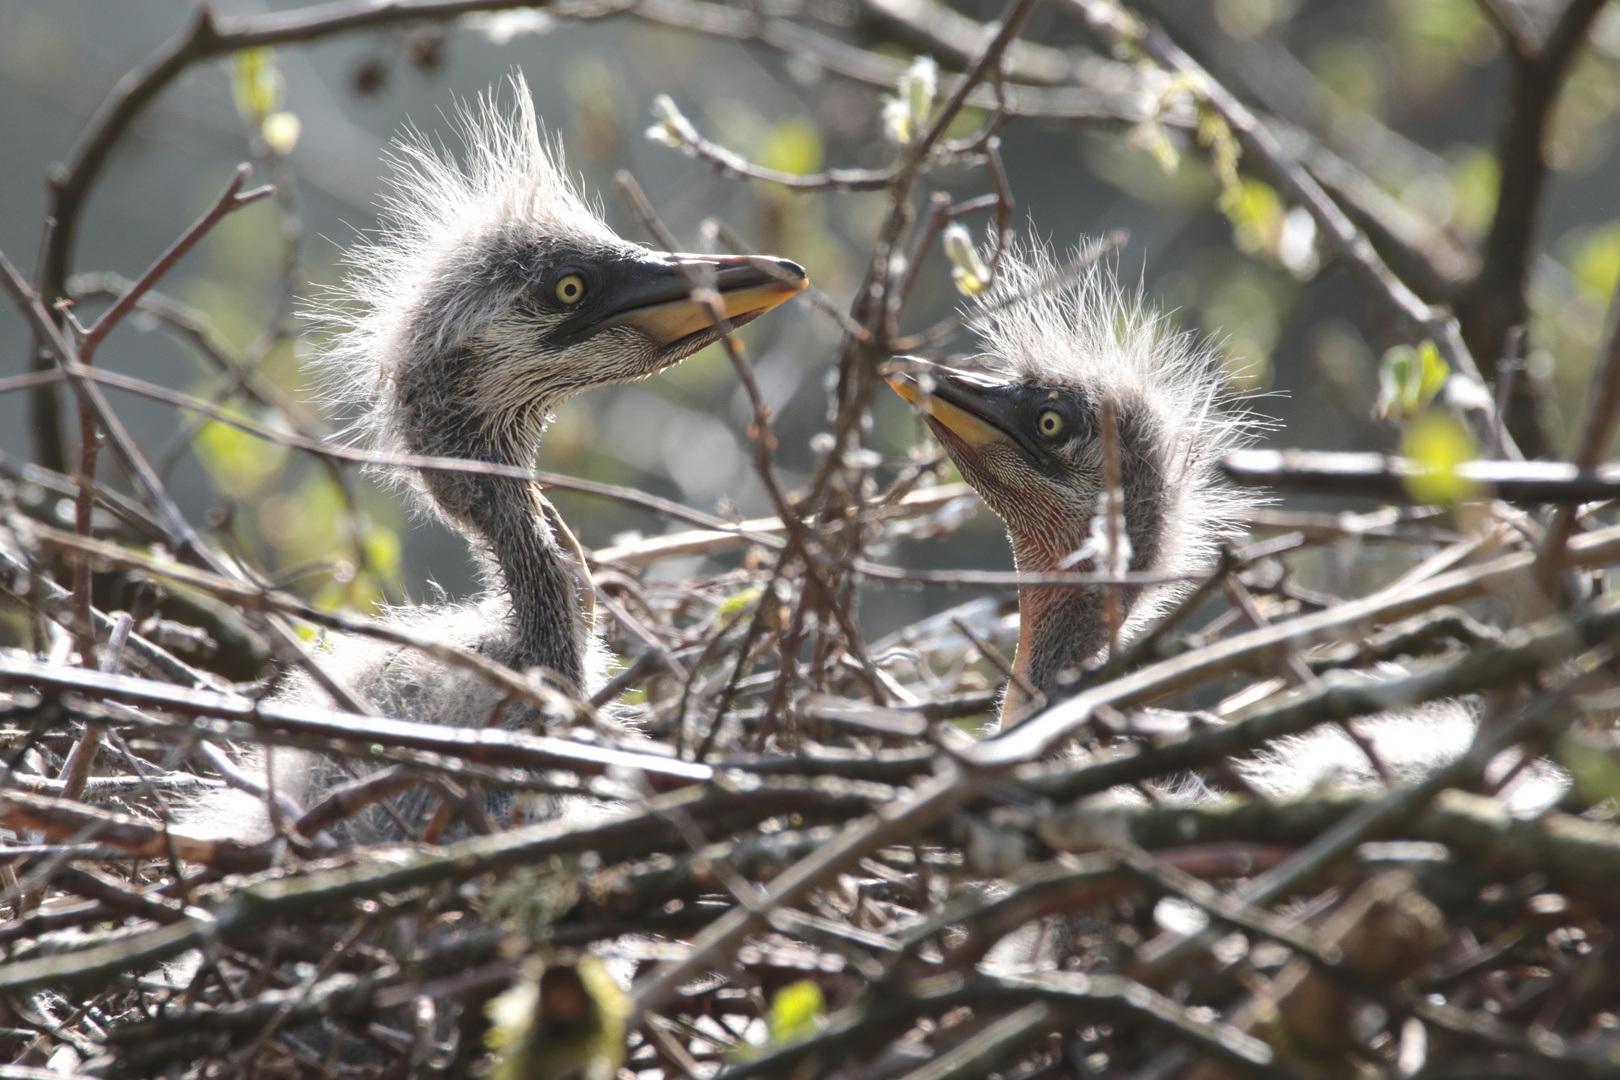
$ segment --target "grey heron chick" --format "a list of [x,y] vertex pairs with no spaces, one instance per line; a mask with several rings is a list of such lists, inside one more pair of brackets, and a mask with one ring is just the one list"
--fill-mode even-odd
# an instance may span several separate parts
[[[653,375],[720,338],[708,303],[695,295],[695,284],[711,289],[732,326],[748,322],[797,294],[807,284],[801,266],[783,259],[659,253],[620,238],[593,210],[566,175],[559,150],[543,136],[523,79],[513,76],[511,109],[487,95],[459,111],[460,156],[414,133],[396,143],[391,184],[379,233],[348,252],[346,281],[319,312],[338,328],[316,362],[332,401],[354,420],[357,441],[377,451],[530,467],[553,410],[580,390]],[[481,565],[485,596],[468,604],[394,608],[387,617],[522,671],[534,669],[573,695],[587,694],[595,675],[590,589],[574,538],[537,489],[526,480],[475,472],[391,470],[419,507],[466,536]],[[446,724],[523,726],[533,717],[530,709],[500,709],[501,694],[467,673],[373,639],[341,638],[322,656],[333,671],[387,715]],[[276,754],[276,787],[301,802],[330,782],[330,771],[296,753]],[[326,705],[309,681],[298,678],[286,695]]]
[[[968,317],[981,345],[971,372],[913,360],[887,378],[898,394],[916,406],[964,478],[1005,523],[1019,571],[1049,573],[1070,569],[1093,540],[1104,488],[1103,404],[1111,401],[1116,418],[1123,524],[1131,570],[1191,578],[1213,566],[1220,543],[1243,532],[1242,515],[1253,499],[1224,481],[1217,466],[1222,454],[1246,443],[1254,421],[1234,403],[1216,353],[1190,334],[1173,332],[1165,318],[1121,287],[1107,267],[1094,266],[1072,287],[1057,292],[1043,287],[1059,270],[1045,248],[1005,255],[995,285]],[[1048,694],[1099,656],[1109,637],[1100,587],[1026,586],[1019,590],[1020,631],[1013,671],[1036,693]],[[1120,590],[1126,638],[1189,586],[1173,584]],[[1012,721],[1029,703],[1016,680],[1005,693],[1002,716]]]
[[[1102,403],[1111,401],[1116,417],[1123,527],[1129,550],[1128,569],[1183,579],[1176,583],[1121,590],[1126,641],[1214,568],[1220,543],[1242,534],[1244,514],[1258,498],[1227,483],[1217,466],[1222,456],[1250,441],[1259,424],[1230,391],[1216,352],[1192,334],[1174,332],[1165,317],[1122,288],[1106,266],[1092,267],[1072,289],[1053,293],[1042,288],[1059,271],[1048,252],[1038,249],[1004,258],[996,286],[968,316],[981,345],[973,372],[908,359],[887,378],[898,394],[916,406],[964,478],[1004,522],[1019,571],[1056,572],[1071,568],[1076,554],[1096,550],[1104,475]],[[1019,589],[1020,630],[1013,670],[1035,693],[1049,695],[1071,676],[1099,660],[1109,638],[1102,588],[1030,585]],[[1359,747],[1341,730],[1327,723],[1306,734],[1275,740],[1236,767],[1252,787],[1272,795],[1299,795],[1321,782],[1337,788],[1371,787],[1385,782]],[[1468,703],[1452,699],[1355,720],[1355,728],[1395,779],[1419,778],[1462,754],[1477,723]],[[1541,809],[1557,800],[1567,780],[1555,766],[1540,760],[1515,783],[1514,807]],[[1032,704],[1015,680],[1003,697],[1001,721],[1016,724]],[[1180,794],[1199,790],[1191,781]]]

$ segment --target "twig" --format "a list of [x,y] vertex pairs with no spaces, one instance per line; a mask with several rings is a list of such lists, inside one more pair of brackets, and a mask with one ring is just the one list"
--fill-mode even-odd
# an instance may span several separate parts
[[[695,269],[689,269],[694,299],[706,303],[724,350],[752,405],[753,419],[749,431],[755,450],[755,468],[785,529],[788,546],[800,559],[810,586],[824,601],[844,632],[846,646],[860,666],[864,680],[880,705],[888,696],[866,653],[863,633],[838,598],[819,559],[820,546],[791,506],[778,480],[773,460],[776,443],[769,410],[749,364],[743,357],[719,297],[711,284],[697,280]],[[645,226],[668,250],[677,247],[673,237],[663,225],[633,177],[622,170],[614,179]]]
[[711,768],[655,754],[634,752],[494,728],[459,728],[345,713],[304,706],[266,704],[236,695],[171,687],[125,676],[110,675],[0,657],[0,684],[73,693],[186,716],[213,717],[245,723],[265,736],[313,737],[422,750],[476,762],[516,765],[537,770],[564,769],[595,776],[611,768],[622,767],[685,781],[707,780],[714,774]]
[[[1392,455],[1292,450],[1243,450],[1226,455],[1221,466],[1228,477],[1243,485],[1341,495],[1358,495],[1403,502],[1413,501],[1407,482],[1425,471],[1418,463]],[[1481,459],[1458,463],[1452,471],[1456,477],[1497,498],[1515,503],[1578,504],[1620,498],[1620,466],[1606,465],[1583,467],[1575,463]]]
[[[1462,319],[1464,335],[1477,356],[1500,356],[1509,328],[1527,322],[1526,288],[1534,246],[1535,229],[1548,168],[1544,147],[1550,119],[1569,70],[1603,4],[1601,0],[1566,0],[1544,39],[1538,43],[1527,42],[1514,32],[1506,36],[1513,49],[1512,84],[1497,141],[1495,161],[1500,179],[1494,214],[1482,247],[1479,270],[1456,298],[1455,306]],[[1532,416],[1516,428],[1527,434],[1540,434]],[[1529,457],[1542,456],[1549,448],[1532,444],[1525,448]]]
[[894,170],[847,170],[832,169],[813,174],[794,174],[753,164],[740,155],[706,139],[666,94],[654,100],[653,109],[658,123],[648,134],[657,140],[711,165],[719,172],[740,178],[778,184],[795,191],[812,191],[832,189],[850,191],[883,190],[893,180]]

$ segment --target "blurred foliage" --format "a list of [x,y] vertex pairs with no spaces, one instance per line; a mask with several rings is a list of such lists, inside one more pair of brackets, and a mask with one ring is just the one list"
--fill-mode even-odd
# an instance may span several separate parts
[[256,128],[268,149],[275,155],[284,157],[292,152],[301,131],[301,123],[295,114],[281,108],[285,93],[285,82],[275,62],[274,50],[266,46],[237,51],[233,59],[232,70],[233,95],[239,114]]
[[1410,420],[1427,407],[1444,387],[1451,371],[1432,341],[1426,340],[1417,348],[1404,345],[1394,346],[1385,353],[1379,367],[1379,396],[1376,407],[1379,416]]
[[[257,495],[281,474],[288,457],[287,450],[221,421],[210,420],[201,427],[194,439],[194,448],[217,487],[224,494],[238,498]],[[273,413],[250,419],[241,405],[226,405],[224,412],[243,419],[277,420]]]
[[1417,465],[1418,471],[1407,479],[1407,486],[1416,501],[1451,507],[1477,494],[1477,484],[1457,473],[1457,466],[1478,456],[1478,446],[1466,424],[1447,409],[1431,408],[1418,414],[1407,423],[1403,432],[1401,453]]
[[538,958],[530,959],[515,985],[492,1001],[488,1009],[491,1024],[485,1041],[495,1056],[487,1074],[490,1080],[612,1080],[625,1056],[626,1022],[631,1009],[630,1000],[597,956],[583,955],[572,965],[542,963]]
[[779,1046],[798,1042],[817,1034],[825,1017],[825,1000],[820,986],[811,980],[801,980],[783,987],[773,995],[768,1018],[770,1045]]

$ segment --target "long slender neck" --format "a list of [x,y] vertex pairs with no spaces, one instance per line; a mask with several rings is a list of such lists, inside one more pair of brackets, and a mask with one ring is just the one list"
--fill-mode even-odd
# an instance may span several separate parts
[[[1070,682],[1086,667],[1094,664],[1108,646],[1107,594],[1104,587],[1026,586],[1019,591],[1020,635],[1012,671],[1019,677],[1010,682],[1003,700],[1001,718],[1004,725],[1015,724],[1042,701],[1031,699],[1025,685],[1049,701],[1062,684]],[[1168,486],[1160,460],[1127,413],[1120,426],[1124,527],[1131,546],[1130,571],[1144,571],[1157,564],[1164,541],[1168,500],[1175,496]],[[1063,514],[1061,523],[1048,522],[1049,528],[1021,528],[1009,522],[1009,536],[1019,572],[1061,573],[1063,560],[1088,540],[1093,507],[1086,506]],[[1121,587],[1117,592],[1121,622],[1129,614],[1141,590]]]
[[481,491],[472,506],[472,523],[481,532],[498,566],[503,590],[510,603],[511,639],[493,657],[518,670],[539,667],[577,691],[584,688],[584,655],[589,629],[589,615],[572,537],[552,526],[541,494],[527,481],[492,477],[477,477]]
[[[1005,725],[1015,724],[1027,713],[1104,649],[1108,640],[1104,590],[1097,588],[1025,586],[1019,590],[1020,631],[1013,667],[1015,678],[1008,683],[1000,714]],[[1084,542],[1085,533],[1079,533],[1062,549],[1036,538],[1011,533],[1017,570],[1028,573],[1059,573],[1061,558]]]
[[[548,520],[549,505],[527,480],[478,474],[428,472],[422,478],[428,492],[446,516],[493,556],[499,572],[499,586],[509,602],[507,633],[487,641],[482,647],[492,658],[518,670],[540,667],[575,691],[583,689],[584,656],[589,634],[588,590],[577,555],[577,546],[559,519]],[[423,364],[399,389],[395,422],[410,452],[526,467],[532,464],[538,438],[538,419],[547,413],[549,402],[531,401],[522,418],[506,417],[504,423],[481,410],[479,388],[488,381],[489,360],[464,348],[432,364]]]

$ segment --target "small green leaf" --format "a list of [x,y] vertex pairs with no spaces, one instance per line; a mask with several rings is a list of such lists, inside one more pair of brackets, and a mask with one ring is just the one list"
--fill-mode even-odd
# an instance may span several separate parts
[[1438,348],[1432,340],[1425,340],[1418,348],[1419,385],[1418,390],[1420,406],[1428,406],[1444,387],[1450,375],[1449,364],[1440,356]]
[[777,1046],[798,1042],[817,1034],[825,1011],[824,995],[817,983],[807,980],[802,980],[784,987],[773,997],[768,1020],[771,1044]]
[[902,79],[902,90],[907,102],[907,107],[911,130],[921,132],[929,126],[937,85],[937,65],[932,57],[924,55],[916,58]]
[[758,585],[739,590],[728,597],[721,604],[717,611],[717,617],[722,622],[727,622],[735,618],[758,601],[763,591]]
[[274,59],[274,50],[266,46],[236,51],[233,58],[232,73],[233,94],[239,114],[256,127],[278,108],[281,98],[283,83]]
[[1380,416],[1410,419],[1428,407],[1444,387],[1450,375],[1450,369],[1433,342],[1427,340],[1417,348],[1400,344],[1387,350],[1380,364],[1379,380],[1380,390],[1375,409]]
[[1459,475],[1456,466],[1477,456],[1477,445],[1469,429],[1453,413],[1440,409],[1428,409],[1416,416],[1407,426],[1403,434],[1402,454],[1417,466],[1416,472],[1406,478],[1406,485],[1413,498],[1424,504],[1450,506],[1474,497],[1477,492],[1477,484]]
[[981,259],[966,227],[954,222],[943,231],[942,238],[946,254],[952,264],[952,275],[959,291],[970,297],[979,295],[989,286],[990,271]]
[[1588,736],[1570,735],[1559,741],[1555,753],[1556,760],[1569,771],[1576,789],[1584,800],[1592,804],[1620,800],[1620,758],[1609,741]]
[[883,117],[885,132],[892,141],[901,145],[909,144],[916,136],[925,132],[929,126],[937,84],[938,68],[932,56],[917,56],[899,79],[897,96],[883,98]]
[[822,165],[824,151],[820,135],[814,125],[799,119],[789,119],[776,124],[765,138],[758,154],[759,164],[767,168],[797,175],[816,173]]

